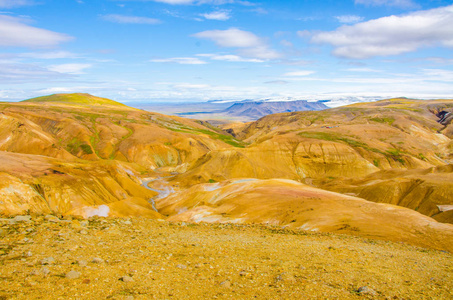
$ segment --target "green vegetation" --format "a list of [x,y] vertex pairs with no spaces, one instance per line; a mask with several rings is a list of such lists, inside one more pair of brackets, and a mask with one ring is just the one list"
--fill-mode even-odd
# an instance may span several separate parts
[[386,151],[387,155],[389,156],[396,161],[397,161],[404,165],[405,163],[405,162],[402,157],[402,152],[400,150],[396,149],[390,149]]
[[394,123],[395,119],[391,117],[374,117],[376,118],[371,118],[370,121],[372,121],[380,123],[385,123],[391,125]]
[[92,104],[100,105],[104,105],[127,106],[123,104],[109,99],[104,98],[96,97],[92,95],[84,93],[75,93],[71,94],[55,94],[28,99],[22,102],[50,102],[72,104],[81,104],[94,105]]
[[76,138],[73,138],[69,144],[67,146],[67,151],[76,156],[81,149],[85,154],[93,154],[93,151],[90,145],[85,143],[81,141]]
[[[402,156],[403,154],[400,150],[396,149],[390,149],[384,152],[378,149],[370,147],[365,143],[358,141],[332,133],[322,132],[313,132],[307,131],[309,132],[301,132],[297,134],[303,137],[323,140],[337,142],[343,142],[354,148],[361,148],[368,151],[381,154],[387,157],[399,162],[404,165],[405,162]],[[379,167],[379,161],[374,159],[373,164],[377,167]]]
[[213,179],[209,179],[208,182],[211,183],[216,183],[217,181]]
[[373,163],[376,167],[379,167],[380,163],[380,161],[376,159],[375,160],[374,158]]
[[348,138],[336,135],[336,134],[329,133],[323,132],[301,132],[297,135],[299,135],[303,137],[317,139],[330,141],[339,142],[344,142],[348,144],[353,147],[360,147],[373,152],[380,152],[379,150],[372,148],[371,148],[365,143],[361,142]]
[[418,155],[421,160],[426,161],[427,161],[427,159],[422,153],[418,153],[420,154]]
[[245,143],[239,140],[238,140],[231,136],[205,129],[192,128],[176,122],[165,122],[168,123],[164,125],[165,128],[172,131],[185,133],[198,134],[203,134],[208,135],[212,138],[215,139],[220,140],[228,144],[238,148],[245,148]]

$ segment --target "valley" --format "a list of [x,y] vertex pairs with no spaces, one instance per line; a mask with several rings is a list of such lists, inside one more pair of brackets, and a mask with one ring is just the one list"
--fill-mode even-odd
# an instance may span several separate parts
[[[452,152],[453,124],[438,124],[436,113],[453,108],[453,100],[415,100],[400,98],[317,111],[292,112],[268,115],[254,122],[242,123],[225,123],[217,127],[208,122],[189,119],[136,109],[111,100],[84,94],[57,94],[14,103],[0,103],[0,213],[3,219],[1,232],[4,250],[0,252],[3,266],[20,267],[12,259],[27,249],[19,240],[35,230],[23,231],[13,217],[37,220],[35,225],[53,220],[62,236],[61,243],[76,243],[67,235],[66,225],[80,233],[79,221],[86,219],[93,224],[106,224],[102,228],[88,231],[104,237],[110,246],[117,242],[107,229],[123,222],[139,224],[130,234],[165,227],[165,234],[183,234],[186,227],[217,235],[219,228],[243,232],[245,236],[241,244],[269,230],[284,233],[273,238],[288,236],[288,243],[296,242],[300,235],[307,236],[308,241],[329,240],[336,250],[347,238],[351,246],[369,241],[378,244],[376,251],[390,251],[385,247],[396,248],[402,253],[426,250],[405,250],[399,247],[419,247],[441,256],[450,266],[453,247],[453,184]],[[239,277],[225,265],[217,265],[222,275],[200,275],[214,285],[228,285],[227,292],[221,291],[220,296],[244,291]],[[359,296],[357,279],[342,284],[332,282],[331,291],[346,299]],[[279,274],[267,274],[259,284],[290,286],[304,281],[307,289],[310,285],[300,271],[292,271],[290,280],[275,285],[271,277]],[[373,297],[400,293],[376,283]],[[134,284],[134,288],[128,292],[137,296],[150,294]],[[235,255],[238,244],[228,244],[223,252]],[[256,284],[250,291],[274,296],[277,290],[269,289],[258,292]],[[54,269],[57,277],[69,270],[66,266]],[[18,289],[2,290],[23,299]],[[38,231],[32,239],[44,238],[44,232]],[[25,288],[37,293],[26,278]],[[322,292],[309,292],[315,297],[322,297]],[[147,235],[140,234],[137,238],[143,242]],[[298,292],[294,291],[287,296],[297,298]],[[5,278],[18,278],[9,272]],[[215,240],[207,239],[206,243],[219,243]],[[193,295],[206,295],[200,290]],[[84,279],[92,282],[91,274]],[[288,293],[284,287],[279,293]],[[176,295],[164,288],[165,293]]]

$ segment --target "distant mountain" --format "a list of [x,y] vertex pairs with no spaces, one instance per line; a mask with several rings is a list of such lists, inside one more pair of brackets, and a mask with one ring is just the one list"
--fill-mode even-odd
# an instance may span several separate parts
[[299,111],[318,110],[323,110],[329,108],[321,101],[313,102],[309,102],[306,100],[298,100],[294,101],[249,101],[237,102],[232,105],[228,108],[222,112],[233,116],[242,116],[247,117],[253,119],[258,119],[264,116],[271,114],[278,113]]

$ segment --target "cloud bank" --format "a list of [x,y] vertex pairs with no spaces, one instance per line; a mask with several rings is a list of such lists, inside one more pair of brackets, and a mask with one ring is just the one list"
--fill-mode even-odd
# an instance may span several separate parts
[[333,54],[338,57],[357,59],[363,59],[378,56],[383,56],[396,55],[411,52],[423,47],[438,46],[453,47],[453,5],[450,6],[416,12],[400,16],[390,16],[368,21],[348,26],[343,26],[334,31],[315,33],[311,42],[329,44],[334,47]]

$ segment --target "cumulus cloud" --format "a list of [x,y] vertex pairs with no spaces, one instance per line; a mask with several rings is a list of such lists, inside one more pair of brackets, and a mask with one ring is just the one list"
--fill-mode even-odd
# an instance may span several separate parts
[[68,41],[74,38],[67,35],[47,30],[34,27],[24,24],[24,20],[16,17],[0,15],[0,47],[49,47],[54,46],[62,42]]
[[363,21],[364,18],[360,16],[352,15],[344,15],[340,16],[336,16],[335,18],[341,23],[352,24],[357,23]]
[[192,65],[199,65],[208,63],[204,61],[203,61],[198,58],[190,57],[177,57],[173,58],[159,59],[154,59],[150,60],[151,62],[162,63],[174,63]]
[[107,21],[116,23],[125,24],[157,24],[161,23],[161,21],[157,19],[152,18],[135,16],[131,16],[115,14],[108,14],[110,15],[106,15],[102,16],[103,19]]
[[200,54],[197,56],[206,57],[207,57],[213,60],[223,61],[236,62],[249,62],[260,63],[265,62],[265,61],[261,59],[251,58],[246,58],[236,55],[230,55],[232,54],[226,55],[206,54]]
[[83,70],[91,67],[93,65],[89,64],[85,64],[71,63],[69,64],[62,64],[49,66],[48,69],[51,71],[62,73],[71,74],[83,74]]
[[212,30],[200,32],[193,35],[193,37],[211,40],[221,47],[241,48],[240,53],[245,56],[250,57],[254,57],[260,59],[274,59],[280,57],[280,54],[270,48],[265,41],[251,32],[245,31],[235,28],[231,28],[227,30]]
[[228,20],[231,18],[230,11],[226,10],[223,10],[219,11],[215,11],[210,13],[202,14],[203,17],[209,20],[213,20],[224,21]]
[[389,6],[406,8],[418,6],[411,0],[355,0],[355,4],[361,4],[371,6]]
[[381,56],[396,55],[414,51],[422,47],[439,46],[453,47],[453,5],[450,6],[416,12],[400,16],[390,16],[348,26],[344,25],[334,31],[317,33],[312,38],[312,42],[330,44],[334,46],[333,55],[340,57],[358,59],[362,59],[377,56]]
[[23,6],[29,5],[33,5],[34,3],[33,1],[29,0],[0,0],[0,8],[11,8]]

